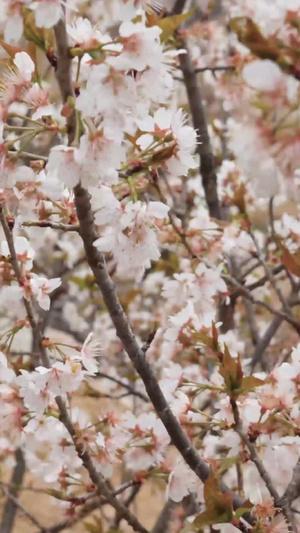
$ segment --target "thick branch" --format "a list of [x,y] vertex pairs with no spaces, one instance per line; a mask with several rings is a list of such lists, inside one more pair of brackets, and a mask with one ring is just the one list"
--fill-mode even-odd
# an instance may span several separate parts
[[[15,507],[21,511],[23,515],[27,517],[38,529],[40,533],[41,533],[45,532],[43,527],[33,515],[21,504],[17,497],[14,496],[9,490],[2,486],[2,490],[10,500],[11,500]],[[2,529],[1,532],[2,533]]]
[[[89,193],[79,184],[74,189],[75,203],[80,229],[80,234],[82,238],[88,262],[94,274],[96,283],[101,291],[104,300],[119,337],[137,372],[143,381],[149,397],[159,417],[162,421],[174,444],[186,462],[201,480],[205,481],[209,474],[209,466],[199,455],[185,434],[178,421],[172,412],[161,390],[151,367],[146,358],[146,354],[138,344],[132,332],[116,292],[115,287],[108,273],[103,254],[99,253],[93,244],[97,238],[90,201]],[[59,50],[67,45],[65,25],[61,21],[55,30],[55,35],[58,42],[58,62],[60,66],[57,71],[57,77],[64,101],[74,94],[71,81],[71,60],[64,49],[60,55]],[[93,481],[98,475],[88,454],[85,452],[80,455]],[[234,493],[232,493],[234,508],[240,507],[244,500]],[[66,423],[68,413],[59,406],[67,428],[72,436],[74,429]],[[226,485],[222,483],[222,491],[231,492]],[[73,137],[72,131],[69,131],[69,144],[71,144]]]
[[175,509],[178,504],[169,499],[166,503],[155,524],[151,532],[152,533],[167,533],[169,524],[172,518],[174,509]]
[[300,458],[299,458],[295,467],[293,471],[292,479],[289,484],[282,498],[282,499],[287,505],[291,505],[292,502],[299,497],[300,493]]
[[217,185],[217,177],[215,167],[215,160],[210,141],[207,122],[204,110],[202,96],[198,82],[194,66],[189,52],[187,43],[183,40],[179,46],[186,50],[186,53],[180,54],[179,59],[184,81],[186,87],[191,114],[194,128],[197,132],[198,143],[197,150],[200,157],[200,171],[202,178],[202,182],[209,211],[210,216],[218,219],[222,219],[222,212],[218,196]]
[[[83,240],[88,262],[95,276],[95,280],[101,291],[106,305],[119,337],[137,372],[143,381],[149,397],[159,417],[163,423],[173,443],[189,466],[203,482],[209,476],[209,465],[202,459],[185,434],[178,421],[171,410],[161,390],[151,367],[142,348],[137,343],[116,293],[115,287],[108,273],[103,254],[99,253],[93,244],[97,237],[88,192],[79,185],[74,189],[77,214],[80,226],[80,233]],[[244,500],[232,492],[234,508],[240,507]],[[222,483],[222,491],[231,492],[226,485]]]
[[[60,413],[60,419],[68,431],[73,441],[77,453],[82,461],[84,466],[88,472],[91,480],[97,488],[99,495],[103,495],[115,509],[128,523],[136,531],[143,533],[148,533],[146,529],[142,526],[132,513],[114,496],[113,491],[109,488],[103,475],[97,472],[90,455],[88,451],[85,450],[83,445],[77,440],[75,430],[72,423],[64,400],[58,396],[56,400]],[[46,368],[51,367],[49,358],[43,343],[43,336],[40,328],[35,318],[32,304],[29,300],[23,299],[35,340],[40,352],[41,361]],[[0,219],[6,238],[10,252],[11,262],[18,281],[22,286],[22,273],[18,261],[15,249],[12,235],[2,209],[0,207]]]
[[6,503],[4,507],[1,526],[0,533],[9,533],[13,530],[16,514],[18,507],[15,502],[10,496],[12,495],[17,498],[23,479],[25,471],[25,463],[23,453],[21,449],[18,447],[15,453],[16,463],[13,473],[10,486],[11,487],[7,488],[8,495]]

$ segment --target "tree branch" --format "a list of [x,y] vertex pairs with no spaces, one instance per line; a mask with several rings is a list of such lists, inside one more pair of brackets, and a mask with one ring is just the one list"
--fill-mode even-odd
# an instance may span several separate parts
[[282,499],[287,505],[291,505],[292,502],[299,497],[300,493],[300,456],[293,471],[293,473],[292,478],[282,497]]
[[98,376],[111,381],[119,385],[124,388],[130,392],[130,394],[134,395],[146,402],[149,402],[149,398],[144,394],[136,390],[135,388],[119,379],[105,373],[101,372],[97,372],[97,376]]
[[[21,504],[17,497],[14,496],[8,489],[3,486],[2,486],[1,490],[4,492],[8,499],[10,499],[14,505],[14,507],[20,509],[21,512],[36,526],[41,533],[44,533],[44,528],[34,516]],[[1,529],[1,533],[4,533],[4,531],[8,531],[10,530]]]
[[281,509],[289,525],[290,531],[297,533],[297,531],[295,528],[293,517],[289,507],[279,495],[276,489],[270,476],[265,468],[263,463],[259,458],[255,444],[250,441],[247,435],[243,430],[242,423],[240,418],[237,404],[235,400],[231,398],[230,401],[232,409],[235,425],[234,425],[236,432],[237,432],[249,451],[251,460],[255,465],[259,473],[261,478],[264,482],[268,490],[274,501],[275,506]]
[[263,307],[267,310],[272,314],[277,316],[284,320],[294,327],[298,334],[300,330],[300,323],[294,316],[283,311],[277,310],[265,302],[262,301],[255,298],[247,288],[247,287],[240,284],[236,279],[229,275],[225,274],[221,277],[231,286],[237,288],[240,294],[245,297],[251,302],[256,305]]
[[266,349],[283,321],[283,318],[279,316],[275,316],[269,325],[263,336],[260,339],[256,346],[254,351],[252,355],[251,367],[251,371],[253,371],[255,367],[261,360]]
[[[77,523],[90,514],[94,511],[105,505],[109,504],[109,501],[103,497],[95,497],[95,493],[92,499],[84,504],[79,511],[76,516],[71,518],[67,518],[62,520],[56,524],[50,527],[45,529],[44,533],[58,533],[64,529],[71,528]],[[122,493],[129,488],[138,486],[138,487],[142,484],[134,480],[128,481],[130,482],[125,483],[113,492],[113,496],[117,496]]]
[[182,40],[179,46],[187,52],[179,54],[179,60],[187,93],[193,125],[197,133],[198,144],[197,145],[197,151],[200,157],[200,173],[202,177],[202,182],[209,211],[210,216],[220,220],[223,218],[217,190],[217,177],[215,169],[215,160],[210,141],[207,122],[204,110],[201,91],[198,83],[194,65],[192,61],[186,41]]
[[78,232],[79,228],[80,227],[76,224],[67,224],[61,223],[44,220],[42,221],[27,221],[22,223],[23,228],[24,227],[35,227],[46,228],[48,227],[57,230],[61,230],[65,232],[69,231],[74,232]]
[[25,463],[23,453],[21,449],[18,447],[15,453],[16,463],[13,473],[12,477],[11,482],[7,488],[7,492],[8,494],[6,503],[4,507],[1,524],[0,533],[11,533],[13,528],[16,514],[18,507],[10,496],[12,495],[16,498],[21,487],[25,471]]
[[[113,495],[113,491],[109,488],[104,477],[101,473],[97,472],[89,453],[78,440],[65,403],[63,399],[58,396],[56,400],[60,413],[60,419],[68,431],[71,437],[78,455],[82,461],[84,466],[89,474],[90,478],[97,488],[100,496],[102,494],[115,509],[128,523],[136,531],[143,533],[149,532],[144,528],[130,511]],[[44,339],[39,326],[35,319],[33,308],[31,301],[23,298],[24,303],[35,340],[40,352],[41,361],[46,368],[50,368],[50,361],[46,350],[43,344]],[[2,207],[0,207],[0,219],[8,245],[10,253],[11,263],[15,272],[18,282],[22,287],[22,274],[14,246],[13,237],[11,233],[5,216],[4,215]]]
[[[209,466],[199,455],[187,437],[170,408],[161,390],[151,367],[142,348],[137,343],[116,293],[115,287],[109,275],[103,254],[99,253],[94,245],[97,236],[94,222],[89,193],[79,184],[74,188],[75,204],[80,228],[79,232],[82,238],[87,259],[115,327],[118,335],[135,369],[143,381],[149,397],[159,417],[163,423],[174,445],[178,450],[186,462],[201,480],[205,481],[209,474]],[[61,20],[55,29],[55,35],[58,42],[58,64],[57,77],[64,103],[74,93],[71,81],[71,61],[68,54],[63,49],[67,44],[65,24]],[[88,453],[76,447],[93,482],[96,482],[98,475]],[[69,425],[65,406],[59,405],[65,425],[74,439],[74,428]],[[240,507],[244,501],[237,494],[232,493],[234,508]],[[73,140],[74,132],[72,128],[69,133],[69,145]],[[231,492],[226,485],[222,483],[222,492]],[[250,516],[248,521],[254,521]],[[104,485],[101,479],[100,486]]]

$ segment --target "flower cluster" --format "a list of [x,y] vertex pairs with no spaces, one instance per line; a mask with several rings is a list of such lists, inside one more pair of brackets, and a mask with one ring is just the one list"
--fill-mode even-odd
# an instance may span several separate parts
[[[154,513],[149,528],[157,521],[166,533],[219,531],[226,532],[286,533],[299,530],[300,384],[299,306],[300,302],[299,125],[299,1],[224,1],[222,17],[210,2],[202,0],[196,10],[188,11],[188,2],[129,0],[1,0],[0,5],[1,58],[0,117],[0,460],[8,471],[22,453],[27,468],[66,517],[53,525],[56,532],[71,527],[101,505],[110,505],[116,512],[101,512],[101,525],[87,524],[87,530],[122,530],[124,520],[136,531],[146,532],[142,517],[130,507],[145,483],[173,513]],[[19,487],[26,479],[8,490],[19,502]],[[114,484],[122,469],[126,481],[118,487]],[[52,530],[41,515],[42,530]]]

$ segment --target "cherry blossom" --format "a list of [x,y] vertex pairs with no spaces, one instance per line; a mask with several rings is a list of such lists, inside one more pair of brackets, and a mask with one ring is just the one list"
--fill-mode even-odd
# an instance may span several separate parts
[[61,285],[61,279],[59,278],[48,279],[36,276],[31,278],[30,284],[33,294],[36,298],[41,308],[45,310],[49,310],[50,306],[50,299],[49,294],[56,289]]
[[42,27],[49,28],[53,26],[57,23],[60,18],[62,14],[62,1],[60,0],[43,0],[33,1],[30,5],[30,9],[34,10],[36,23],[37,27]]
[[[220,14],[208,0],[203,0],[190,12],[190,2],[131,0],[90,1],[40,0],[1,0],[0,5],[1,54],[0,119],[0,455],[7,478],[14,479],[22,453],[27,467],[21,488],[28,490],[27,471],[56,509],[49,525],[36,509],[30,518],[40,529],[61,531],[84,520],[92,528],[90,509],[99,517],[99,493],[105,507],[100,524],[104,531],[130,528],[143,533],[149,527],[139,509],[140,499],[154,491],[164,512],[153,506],[152,522],[168,533],[188,531],[208,528],[226,532],[255,529],[267,533],[299,530],[300,385],[299,302],[300,291],[299,154],[299,0],[225,0]],[[16,506],[22,493],[15,490]],[[20,529],[19,515],[13,529]],[[163,520],[171,507],[167,525]]]
[[94,373],[98,371],[98,366],[95,360],[95,358],[101,355],[101,348],[98,341],[95,339],[93,339],[93,333],[90,333],[87,337],[83,344],[81,351],[80,358],[84,367],[90,372]]

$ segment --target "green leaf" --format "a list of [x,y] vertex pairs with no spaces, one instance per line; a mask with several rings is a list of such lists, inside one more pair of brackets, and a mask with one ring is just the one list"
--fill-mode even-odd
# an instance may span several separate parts
[[183,22],[188,19],[194,10],[190,10],[189,12],[164,18],[160,20],[157,20],[157,24],[162,30],[162,32],[160,36],[161,41],[163,42],[170,38]]
[[87,532],[88,531],[90,533],[104,533],[104,530],[102,522],[100,518],[96,517],[94,517],[93,522],[84,522],[84,526]]
[[277,44],[275,37],[271,36],[267,38],[262,35],[258,26],[254,23],[252,19],[248,17],[235,17],[230,20],[230,25],[232,29],[237,35],[239,41],[250,49],[254,54],[263,59],[270,59],[274,61],[278,60],[280,54],[280,50]]
[[247,376],[242,379],[242,383],[240,389],[235,393],[242,394],[246,393],[250,391],[251,391],[257,387],[261,386],[265,384],[265,380],[262,380],[254,376]]
[[225,348],[222,360],[221,367],[219,371],[220,374],[224,379],[227,390],[229,394],[233,394],[241,387],[243,378],[243,373],[240,361],[240,358],[232,358],[226,345],[225,344]]
[[5,42],[4,40],[0,39],[0,44],[10,57],[14,58],[16,54],[16,53],[25,51],[23,48],[16,46],[11,45]]
[[242,506],[235,510],[235,517],[240,518],[246,513],[251,511],[252,510],[254,506],[250,501],[249,499],[245,500]]
[[206,510],[198,515],[193,522],[193,527],[194,531],[198,531],[200,527],[221,523],[227,523],[231,521],[233,515],[232,496],[231,494],[223,494],[220,488],[218,479],[214,471],[212,470],[204,485],[204,498],[206,506]]
[[278,237],[277,240],[282,252],[282,262],[285,267],[293,274],[298,277],[300,277],[300,247],[295,253],[291,253],[284,245]]
[[46,52],[50,49],[54,50],[55,42],[53,29],[41,28],[37,27],[35,21],[35,16],[33,11],[25,8],[23,12],[24,35],[25,39],[33,43],[40,48]]
[[238,456],[234,456],[232,457],[228,457],[222,458],[222,461],[220,466],[218,469],[218,474],[220,477],[226,473],[230,468],[239,462],[240,462],[240,457]]
[[[210,509],[212,510],[207,510],[198,515],[194,521],[193,524],[196,529],[206,526],[208,526],[220,523],[228,522],[228,518],[226,513],[224,513],[224,517],[221,515],[217,513],[215,509]],[[231,516],[229,519],[230,520]]]

